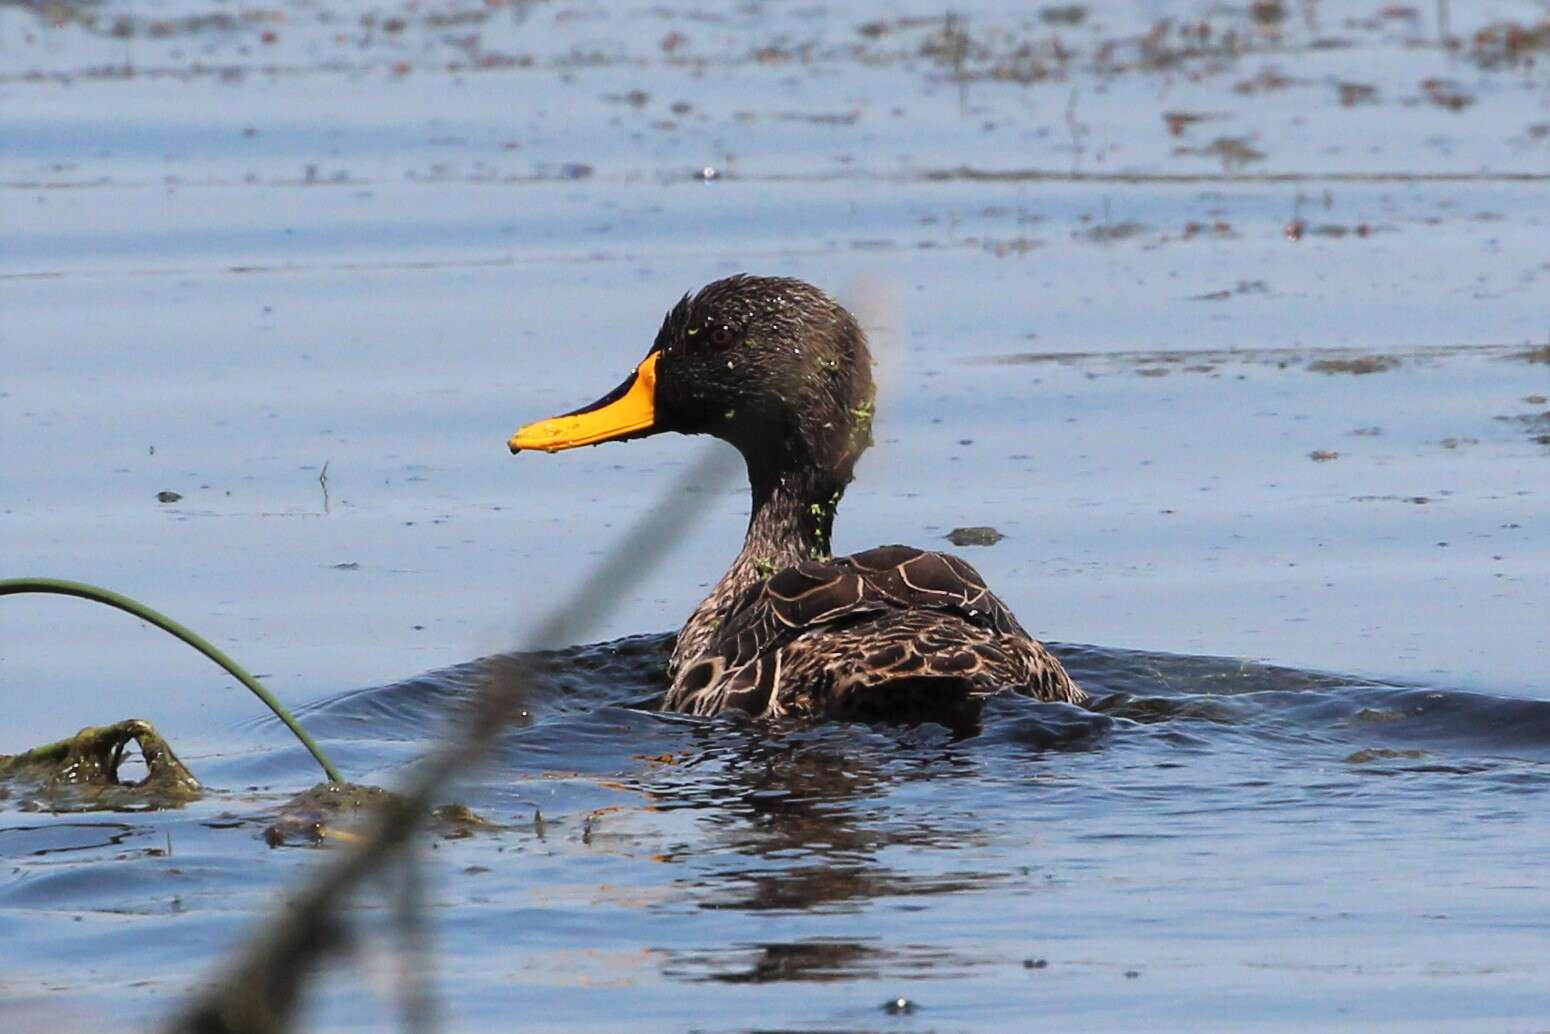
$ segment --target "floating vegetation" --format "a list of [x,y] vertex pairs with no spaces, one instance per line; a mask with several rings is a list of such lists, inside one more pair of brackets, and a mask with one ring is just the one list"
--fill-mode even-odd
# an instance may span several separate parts
[[1193,155],[1216,158],[1221,161],[1224,171],[1240,170],[1248,164],[1264,160],[1267,154],[1250,144],[1248,139],[1243,137],[1223,137],[1217,138],[1207,145],[1196,148],[1177,148],[1174,153],[1178,155]]
[[1465,91],[1457,84],[1449,80],[1428,77],[1421,85],[1424,97],[1433,105],[1454,112],[1460,112],[1475,103],[1475,97]]
[[1188,300],[1199,301],[1222,301],[1237,296],[1264,294],[1269,294],[1268,284],[1261,280],[1240,280],[1234,287],[1190,296]]
[[1349,358],[1323,358],[1310,361],[1306,367],[1307,371],[1328,374],[1346,374],[1361,375],[1384,372],[1394,369],[1401,365],[1398,357],[1383,355],[1372,355]]
[[1469,54],[1481,67],[1490,68],[1504,65],[1513,66],[1531,63],[1541,54],[1550,54],[1550,16],[1537,25],[1526,25],[1510,22],[1493,24],[1477,31],[1470,41]]
[[[303,846],[310,847],[355,843],[361,839],[360,831],[374,815],[392,801],[393,793],[381,787],[355,784],[320,783],[288,800],[262,832],[263,839],[271,847]],[[496,826],[464,805],[448,804],[431,809],[429,825],[431,832],[446,839],[461,839]]]
[[979,546],[984,547],[993,546],[1007,537],[994,527],[986,526],[969,526],[955,528],[944,537],[954,545],[961,547]]
[[[175,807],[199,797],[204,789],[149,721],[132,719],[105,726],[84,728],[70,738],[40,746],[14,756],[0,755],[0,781],[13,784],[15,794],[27,802],[22,806],[60,811]],[[146,769],[144,778],[129,782],[121,777],[121,770],[133,756],[136,750]]]
[[1340,105],[1348,107],[1378,102],[1378,89],[1375,85],[1364,83],[1343,81],[1336,84]]

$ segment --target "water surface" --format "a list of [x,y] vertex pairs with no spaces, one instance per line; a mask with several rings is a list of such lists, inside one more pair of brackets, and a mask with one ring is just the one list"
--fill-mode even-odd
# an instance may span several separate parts
[[[877,440],[839,514],[837,547],[938,543],[954,526],[995,525],[1007,538],[966,554],[1030,628],[1058,650],[1096,699],[1093,710],[1001,701],[967,739],[935,729],[773,728],[654,714],[664,640],[738,547],[747,502],[741,485],[709,485],[658,565],[558,654],[492,763],[451,793],[495,825],[426,849],[438,984],[452,1029],[831,1030],[1181,1029],[1536,1030],[1550,1022],[1546,807],[1550,530],[1546,524],[1550,126],[1539,4],[1169,3],[931,8],[750,4],[727,10],[535,3],[226,8],[191,2],[0,7],[0,443],[4,573],[85,578],[142,597],[223,644],[297,708],[353,780],[392,785],[494,662],[509,652],[697,454],[683,439],[512,459],[503,444],[518,423],[584,403],[618,382],[681,292],[736,270],[798,275],[830,287],[863,315],[881,362]],[[305,755],[207,663],[124,617],[71,599],[0,605],[0,752],[136,714],[154,720],[212,792],[178,811],[48,812],[18,788],[0,801],[0,941],[28,946],[0,972],[0,1012],[20,1029],[162,1017],[318,857],[263,838],[284,803],[317,778]],[[381,1028],[392,1019],[391,917],[365,897],[366,950],[322,985],[312,1029]]]

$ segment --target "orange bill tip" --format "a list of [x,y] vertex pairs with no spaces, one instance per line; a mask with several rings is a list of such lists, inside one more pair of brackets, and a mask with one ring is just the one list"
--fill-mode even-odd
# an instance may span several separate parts
[[592,404],[570,413],[525,425],[510,438],[508,444],[512,453],[528,450],[552,452],[609,441],[642,436],[655,430],[655,402],[656,366],[660,353],[654,351],[643,360],[632,375],[610,393]]

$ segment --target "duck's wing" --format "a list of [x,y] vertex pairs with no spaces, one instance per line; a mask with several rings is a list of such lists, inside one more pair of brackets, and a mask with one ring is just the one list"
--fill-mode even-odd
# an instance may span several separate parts
[[673,706],[703,714],[733,708],[759,713],[783,710],[782,686],[799,685],[829,697],[864,687],[904,679],[948,678],[978,693],[1019,687],[1049,699],[1080,699],[1080,694],[1053,657],[1030,637],[970,564],[952,555],[894,544],[826,561],[808,560],[749,587],[735,603],[706,654],[682,674],[673,692]]

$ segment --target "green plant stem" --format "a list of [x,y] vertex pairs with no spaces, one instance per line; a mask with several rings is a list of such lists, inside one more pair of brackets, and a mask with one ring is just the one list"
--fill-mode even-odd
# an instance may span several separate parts
[[76,597],[120,609],[152,624],[195,648],[238,680],[265,704],[290,730],[320,765],[330,783],[343,784],[345,780],[317,744],[284,706],[255,678],[222,651],[184,625],[129,597],[91,584],[59,579],[27,577],[0,579],[0,596],[28,593],[42,593]]

